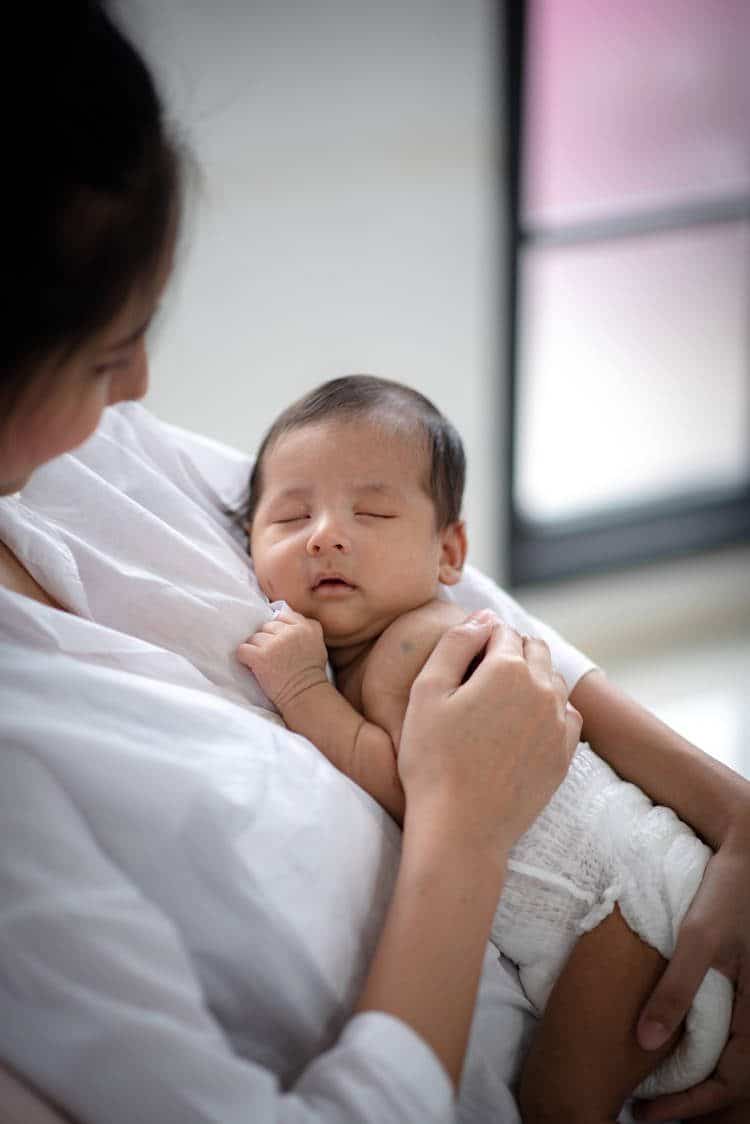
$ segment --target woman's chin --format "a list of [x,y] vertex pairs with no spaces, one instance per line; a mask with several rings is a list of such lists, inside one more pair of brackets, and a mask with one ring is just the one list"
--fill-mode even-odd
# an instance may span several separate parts
[[32,472],[30,471],[24,475],[9,481],[0,481],[0,496],[12,495],[21,491],[31,478]]

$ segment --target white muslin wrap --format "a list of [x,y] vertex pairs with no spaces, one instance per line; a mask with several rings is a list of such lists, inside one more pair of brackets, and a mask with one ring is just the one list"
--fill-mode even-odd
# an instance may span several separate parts
[[[624,781],[584,744],[576,752],[568,776],[545,809],[511,852],[506,882],[493,924],[492,939],[500,950],[519,965],[520,977],[527,994],[540,1012],[577,938],[604,919],[617,903],[628,926],[668,960],[673,952],[680,924],[699,886],[711,852],[670,809],[654,805],[640,789]],[[687,1088],[711,1073],[727,1039],[732,1007],[732,986],[726,977],[710,969],[698,991],[686,1021],[685,1032],[673,1052],[639,1086],[636,1096],[650,1097]]]

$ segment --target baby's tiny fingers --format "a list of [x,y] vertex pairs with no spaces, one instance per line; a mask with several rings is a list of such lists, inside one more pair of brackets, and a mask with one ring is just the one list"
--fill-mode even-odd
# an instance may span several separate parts
[[278,616],[273,619],[265,623],[259,633],[273,636],[285,631],[289,628],[291,622],[289,622],[280,616]]
[[282,602],[282,607],[278,609],[269,624],[280,622],[288,624],[299,623],[306,619],[303,615],[295,611],[286,602]]
[[271,643],[275,639],[273,635],[265,631],[265,628],[253,634],[253,635],[246,643],[257,648],[263,647]]

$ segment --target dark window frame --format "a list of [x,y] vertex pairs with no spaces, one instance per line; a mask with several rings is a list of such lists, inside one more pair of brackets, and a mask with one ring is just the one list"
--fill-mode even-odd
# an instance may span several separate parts
[[[504,147],[503,154],[503,201],[507,246],[506,267],[504,357],[507,390],[505,458],[501,468],[508,484],[507,523],[504,536],[506,570],[510,586],[526,585],[631,566],[750,540],[750,482],[735,489],[713,490],[625,507],[584,517],[543,524],[524,519],[515,504],[519,361],[520,263],[525,247],[579,245],[703,225],[750,220],[750,195],[651,211],[547,229],[524,226],[521,211],[521,182],[524,102],[523,84],[527,1],[505,0],[501,22]],[[750,374],[750,306],[748,310],[748,378]]]

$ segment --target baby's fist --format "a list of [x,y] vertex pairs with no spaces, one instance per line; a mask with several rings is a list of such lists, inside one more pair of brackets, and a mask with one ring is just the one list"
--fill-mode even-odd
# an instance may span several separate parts
[[238,660],[252,671],[266,694],[281,712],[311,687],[327,681],[326,671],[327,655],[321,624],[285,606],[278,614],[237,649]]

